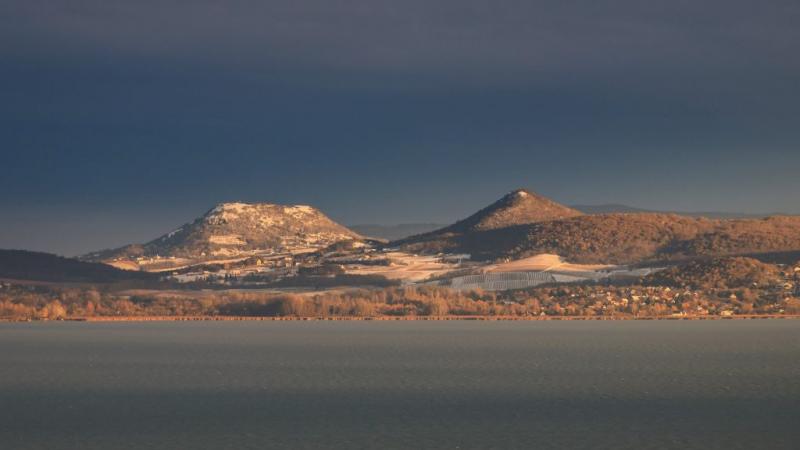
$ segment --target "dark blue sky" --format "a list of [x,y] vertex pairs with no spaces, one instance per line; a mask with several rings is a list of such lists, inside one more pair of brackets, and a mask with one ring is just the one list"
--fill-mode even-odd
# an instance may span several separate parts
[[461,218],[516,187],[527,187],[567,204],[620,203],[654,209],[800,213],[800,3],[795,1],[601,1],[335,0],[229,1],[0,0],[0,247],[30,248],[70,254],[150,239],[203,213],[217,202],[234,200],[313,204],[343,223],[449,222]]

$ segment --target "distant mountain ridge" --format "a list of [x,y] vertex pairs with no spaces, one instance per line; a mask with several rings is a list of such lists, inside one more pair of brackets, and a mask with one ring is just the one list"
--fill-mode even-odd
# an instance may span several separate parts
[[766,214],[731,212],[707,211],[696,211],[692,212],[652,210],[619,204],[602,204],[598,205],[573,205],[570,207],[586,214],[636,213],[674,214],[692,217],[703,217],[721,219],[754,218],[761,218],[773,216],[787,215],[788,214],[778,212]]
[[[517,189],[468,217],[451,225],[394,240],[387,245],[415,253],[459,252],[472,254],[475,259],[521,258],[541,253],[555,253],[573,262],[631,264],[699,257],[741,255],[763,252],[800,251],[800,217],[773,217],[762,219],[715,219],[649,212],[620,205],[604,205],[599,208],[625,209],[626,213],[586,214],[524,189]],[[262,203],[221,203],[194,221],[149,242],[85,255],[84,260],[111,263],[120,268],[156,271],[211,261],[229,260],[258,254],[291,253],[323,249],[339,242],[351,240],[364,241],[362,235],[335,222],[311,206]],[[376,228],[363,230],[369,236]]]
[[185,258],[222,258],[235,256],[244,252],[265,251],[290,251],[302,248],[323,248],[339,241],[362,239],[359,234],[335,222],[315,208],[305,205],[282,205],[267,203],[236,203],[221,203],[196,220],[145,244],[135,244],[116,249],[106,250],[85,255],[83,259],[97,261],[105,261],[122,258],[151,257],[155,256]]

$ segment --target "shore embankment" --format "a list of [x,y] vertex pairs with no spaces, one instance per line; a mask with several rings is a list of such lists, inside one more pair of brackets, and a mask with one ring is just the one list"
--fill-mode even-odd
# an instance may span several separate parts
[[607,321],[656,320],[747,320],[770,319],[800,319],[800,315],[781,315],[735,315],[727,316],[705,315],[647,316],[472,316],[462,315],[432,316],[374,316],[366,317],[348,316],[320,317],[310,316],[306,317],[298,316],[106,316],[74,317],[59,319],[30,319],[0,318],[0,322],[60,321],[83,322],[187,322],[210,321],[263,321],[267,322],[278,321]]

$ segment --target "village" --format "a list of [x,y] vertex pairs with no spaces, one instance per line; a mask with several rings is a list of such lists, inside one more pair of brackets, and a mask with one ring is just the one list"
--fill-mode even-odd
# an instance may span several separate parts
[[399,249],[366,243],[350,241],[316,251],[309,249],[288,251],[283,249],[267,252],[254,252],[250,255],[239,255],[235,258],[211,260],[182,266],[180,259],[155,257],[138,259],[137,264],[154,272],[163,274],[165,278],[182,283],[200,283],[219,288],[251,288],[275,286],[290,287],[309,286],[321,281],[328,287],[340,282],[342,286],[396,285],[430,285],[462,290],[498,291],[529,288],[544,284],[587,282],[609,279],[637,279],[659,269],[635,268],[613,265],[581,265],[568,263],[556,255],[543,254],[528,258],[495,262],[472,260],[470,254],[447,254],[421,255],[404,252]]
[[[447,314],[522,317],[609,317],[626,318],[649,317],[721,317],[800,314],[800,264],[776,264],[779,275],[768,283],[753,283],[722,287],[705,281],[663,283],[651,275],[662,272],[664,267],[634,267],[598,264],[585,265],[569,263],[556,255],[543,254],[517,260],[473,261],[468,254],[415,255],[393,248],[354,242],[337,244],[318,251],[286,251],[264,252],[229,260],[216,260],[162,272],[165,279],[185,287],[169,295],[201,299],[210,295],[221,298],[249,298],[247,292],[269,295],[291,294],[318,305],[313,311],[319,311],[322,300],[342,295],[374,302],[373,298],[384,298],[383,290],[397,290],[403,308],[387,305],[367,308],[368,315],[426,316]],[[167,294],[136,292],[136,296],[149,295],[160,298]]]

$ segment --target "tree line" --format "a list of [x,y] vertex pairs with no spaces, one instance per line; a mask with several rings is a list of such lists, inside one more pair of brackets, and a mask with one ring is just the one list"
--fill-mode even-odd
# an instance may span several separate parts
[[541,287],[504,292],[460,291],[431,286],[415,286],[327,291],[303,294],[229,291],[197,292],[151,292],[135,294],[103,290],[97,287],[7,286],[0,289],[0,318],[20,320],[61,319],[102,316],[228,316],[351,317],[408,316],[596,316],[621,317],[687,315],[754,314],[800,314],[800,300],[791,293],[777,286],[752,288],[695,290],[665,286],[579,284]]

